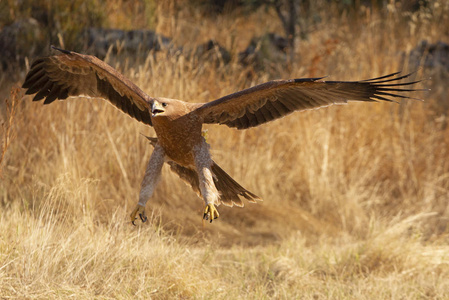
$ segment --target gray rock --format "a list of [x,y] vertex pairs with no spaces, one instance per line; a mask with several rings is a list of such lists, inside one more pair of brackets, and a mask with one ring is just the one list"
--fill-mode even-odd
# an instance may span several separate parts
[[110,48],[113,54],[123,53],[135,55],[140,53],[145,55],[152,51],[160,51],[171,47],[171,39],[155,32],[151,30],[132,30],[128,31],[116,29],[96,28],[88,28],[85,32],[86,52],[102,59],[104,59]]

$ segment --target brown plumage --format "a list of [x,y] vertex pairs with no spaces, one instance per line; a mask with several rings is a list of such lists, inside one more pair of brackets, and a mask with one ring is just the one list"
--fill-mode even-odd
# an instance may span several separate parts
[[350,101],[392,101],[396,98],[410,98],[400,93],[419,90],[404,87],[415,83],[418,81],[398,82],[411,74],[400,76],[399,72],[367,80],[357,81],[324,81],[319,78],[310,78],[270,81],[238,92],[207,103],[190,103],[179,100],[149,96],[113,68],[95,57],[55,48],[62,54],[37,59],[32,65],[23,85],[27,94],[35,94],[33,101],[45,99],[44,104],[49,104],[55,100],[84,95],[108,100],[115,106],[132,117],[146,124],[154,127],[158,138],[149,138],[151,143],[155,148],[147,168],[142,184],[138,205],[131,215],[133,223],[138,214],[143,221],[146,220],[144,208],[147,201],[151,196],[158,180],[163,163],[167,162],[172,170],[191,185],[194,190],[204,199],[206,206],[204,217],[213,219],[219,216],[215,206],[221,204],[243,206],[242,196],[252,203],[261,199],[238,184],[211,159],[208,145],[202,135],[202,124],[221,124],[240,129],[254,127],[287,115],[293,112],[329,106],[335,104],[344,104]]
[[[256,203],[256,201],[261,200],[258,196],[245,189],[233,179],[217,164],[213,160],[211,168],[212,170],[214,183],[220,195],[220,202],[225,205],[231,207],[235,205],[240,207],[244,206],[243,200],[238,197],[244,197],[249,202]],[[183,180],[192,187],[192,188],[201,198],[201,192],[199,186],[198,174],[196,170],[184,167],[172,160],[165,161],[169,164],[171,170],[179,176]],[[149,141],[154,148],[159,140],[157,138],[145,136]]]

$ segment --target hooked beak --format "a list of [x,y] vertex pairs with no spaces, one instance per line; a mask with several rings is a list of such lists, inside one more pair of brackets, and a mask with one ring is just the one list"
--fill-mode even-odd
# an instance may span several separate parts
[[158,115],[159,114],[163,113],[165,111],[163,107],[160,102],[154,101],[153,105],[152,106],[151,113],[152,111],[152,116],[154,117]]

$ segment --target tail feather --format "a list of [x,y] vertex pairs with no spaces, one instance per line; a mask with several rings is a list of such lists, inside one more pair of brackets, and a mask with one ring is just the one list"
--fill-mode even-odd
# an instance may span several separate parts
[[[248,202],[254,203],[257,201],[262,201],[262,199],[253,193],[244,188],[232,178],[217,164],[213,161],[212,168],[214,183],[220,194],[220,202],[225,205],[231,207],[234,205],[241,207],[245,206],[244,205],[243,201],[240,197],[246,198]],[[191,186],[194,191],[201,197],[201,192],[199,188],[199,181],[197,172],[195,170],[188,168],[182,166],[173,161],[168,161],[171,170],[179,176],[184,181]],[[149,139],[151,145],[154,147],[158,141],[157,138],[144,136]]]
[[250,202],[254,203],[257,201],[262,201],[262,199],[253,193],[249,191],[244,188],[231,177],[217,164],[213,161],[212,170],[214,177],[214,182],[217,188],[220,193],[220,200],[224,205],[231,206],[235,205],[240,207],[244,206],[242,199],[239,197],[242,196]]

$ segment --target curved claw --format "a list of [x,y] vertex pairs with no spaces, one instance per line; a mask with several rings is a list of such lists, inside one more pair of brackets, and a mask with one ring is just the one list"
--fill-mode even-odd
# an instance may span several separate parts
[[210,216],[210,222],[211,224],[213,220],[218,218],[219,216],[218,210],[216,208],[214,204],[207,204],[207,205],[204,212],[203,218],[204,220],[208,220]]
[[147,221],[147,218],[145,214],[145,207],[139,204],[138,204],[131,214],[130,213],[131,223],[135,226],[136,226],[135,221],[137,219],[137,215],[139,215],[140,218],[143,223]]

